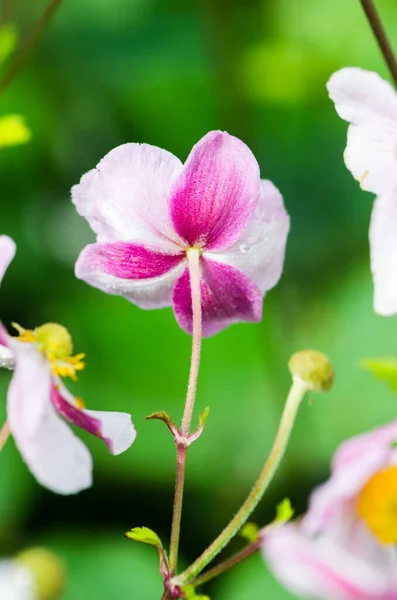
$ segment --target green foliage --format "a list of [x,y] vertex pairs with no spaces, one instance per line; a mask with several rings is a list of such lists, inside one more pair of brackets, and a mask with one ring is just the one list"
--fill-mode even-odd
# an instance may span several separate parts
[[137,527],[125,533],[125,536],[129,539],[156,547],[158,549],[162,549],[163,547],[160,539],[156,533],[150,529],[146,527]]
[[[117,0],[117,8],[106,0],[67,0],[21,74],[2,99],[1,114],[24,113],[35,135],[32,143],[0,152],[2,232],[15,236],[19,251],[3,282],[0,297],[2,320],[33,327],[49,321],[61,322],[72,332],[77,351],[87,351],[87,368],[72,388],[92,409],[130,411],[139,435],[130,451],[114,458],[100,441],[78,432],[94,455],[94,489],[64,500],[44,492],[29,474],[11,439],[0,455],[0,542],[3,555],[11,555],[22,546],[40,543],[40,532],[47,531],[45,542],[69,562],[69,585],[65,600],[128,598],[158,600],[163,590],[156,555],[142,544],[130,544],[120,535],[131,523],[149,522],[165,541],[169,531],[175,468],[175,447],[167,430],[144,420],[147,414],[164,410],[179,424],[188,374],[191,339],[177,327],[171,310],[143,311],[119,298],[108,296],[74,279],[73,269],[79,250],[94,237],[70,204],[69,188],[112,147],[132,140],[163,146],[184,160],[196,140],[210,128],[227,128],[255,149],[263,177],[272,179],[282,191],[292,224],[283,279],[265,298],[262,324],[234,326],[203,343],[196,412],[212,407],[204,436],[189,451],[180,558],[195,557],[236,511],[258,475],[272,443],[289,385],[288,358],[300,347],[319,347],[332,357],[337,376],[334,388],[316,406],[302,406],[286,456],[256,517],[261,526],[271,520],[276,499],[289,495],[299,515],[313,487],[328,476],[331,455],[341,440],[397,417],[394,394],[356,366],[363,356],[396,355],[397,319],[381,319],[372,312],[373,291],[368,260],[367,234],[373,198],[362,191],[344,167],[342,156],[348,126],[337,117],[324,87],[331,71],[349,63],[386,72],[358,3],[278,0],[259,1],[255,11],[241,2],[230,1],[219,23],[209,11],[216,2],[203,3],[200,15],[193,3]],[[208,593],[217,600],[264,598],[286,600],[292,597],[269,575],[259,554],[217,580]],[[381,5],[391,37],[397,35],[394,0],[385,0]],[[27,27],[37,15],[35,3],[20,3],[20,13],[14,17]],[[222,39],[242,46],[231,66]],[[10,373],[0,373],[3,416]],[[12,42],[2,51],[0,30],[0,59],[11,55]],[[236,112],[225,117],[230,104]],[[229,29],[234,17],[239,27]]]
[[195,589],[193,585],[188,585],[183,587],[183,591],[185,594],[185,598],[188,600],[210,600],[209,596],[199,595],[196,594]]
[[250,542],[253,542],[257,540],[259,531],[259,528],[257,524],[250,522],[249,522],[244,525],[240,531],[240,536],[246,539]]
[[390,357],[388,358],[384,358],[364,359],[360,361],[360,365],[362,369],[366,370],[372,373],[379,379],[388,383],[392,391],[397,391],[397,359]]
[[289,499],[285,498],[282,502],[277,505],[276,514],[276,521],[282,523],[289,521],[294,515],[294,510]]

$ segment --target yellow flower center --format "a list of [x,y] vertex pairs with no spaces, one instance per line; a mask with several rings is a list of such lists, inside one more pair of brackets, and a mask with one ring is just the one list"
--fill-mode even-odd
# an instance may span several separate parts
[[393,544],[397,543],[397,466],[391,466],[373,475],[362,489],[358,497],[357,505],[357,509],[360,516],[365,522],[374,535],[384,544]]
[[69,377],[74,380],[77,380],[76,372],[84,369],[85,365],[84,360],[85,354],[81,353],[73,356],[73,345],[71,336],[66,328],[56,323],[47,323],[32,330],[28,330],[13,322],[13,325],[19,334],[18,338],[20,342],[32,343],[36,343],[42,352],[51,363],[52,371],[54,375],[64,377]]

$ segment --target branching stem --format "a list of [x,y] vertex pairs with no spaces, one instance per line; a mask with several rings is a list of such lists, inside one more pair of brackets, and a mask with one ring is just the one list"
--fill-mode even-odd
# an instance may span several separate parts
[[[201,292],[200,283],[200,251],[196,248],[192,248],[187,251],[188,262],[190,277],[190,282],[192,301],[192,312],[193,326],[191,363],[187,394],[181,429],[182,437],[187,438],[189,435],[195,399],[200,360],[202,329]],[[173,515],[171,535],[170,554],[170,566],[171,574],[175,574],[177,566],[182,509],[184,486],[186,457],[188,444],[182,441],[177,443],[177,465]]]

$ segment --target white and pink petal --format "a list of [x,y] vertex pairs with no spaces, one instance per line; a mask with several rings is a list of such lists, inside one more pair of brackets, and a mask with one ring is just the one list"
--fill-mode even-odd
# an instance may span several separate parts
[[208,249],[223,249],[236,241],[251,219],[259,199],[259,166],[253,154],[243,142],[225,132],[213,131],[202,138],[193,148],[185,164],[182,172],[172,186],[170,200],[170,211],[175,230],[188,246],[199,246]]
[[205,255],[214,260],[228,264],[238,269],[253,280],[263,294],[268,290],[275,286],[280,278],[282,272],[284,261],[287,237],[289,229],[289,217],[284,207],[282,196],[275,186],[269,180],[262,180],[260,198],[254,214],[246,229],[237,242],[222,252],[206,252]]
[[90,486],[92,482],[92,461],[91,456],[84,444],[77,438],[68,425],[59,418],[50,401],[50,392],[52,383],[50,365],[34,345],[15,341],[13,345],[19,344],[20,348],[16,350],[17,361],[15,371],[9,388],[7,400],[7,419],[18,449],[31,472],[42,485],[55,492],[62,494],[76,493]]
[[308,512],[303,521],[304,529],[314,535],[332,526],[341,519],[346,512],[354,507],[355,499],[367,481],[377,472],[395,460],[396,450],[392,445],[397,439],[397,421],[379,428],[365,434],[353,437],[342,444],[335,453],[332,463],[332,473],[327,482],[317,488],[311,496]]
[[360,555],[351,553],[335,541],[332,537],[324,536],[313,538],[306,536],[297,525],[288,524],[270,532],[263,540],[263,554],[274,574],[292,592],[305,597],[317,600],[391,600],[396,598],[396,588],[393,589],[393,580],[389,572],[378,568],[367,561],[362,559]]
[[0,321],[0,368],[4,368],[13,369],[15,366],[15,355],[14,351],[10,348],[9,337],[8,332],[4,326]]
[[135,440],[136,434],[135,428],[131,421],[131,416],[126,413],[88,410],[79,406],[79,403],[59,380],[52,386],[51,393],[51,402],[57,413],[71,423],[93,435],[103,440],[110,452],[114,455],[120,454],[129,448]]
[[114,242],[110,243],[99,243],[86,246],[81,253],[76,264],[75,271],[78,278],[110,294],[122,295],[142,308],[159,308],[171,305],[172,291],[176,281],[183,271],[186,258],[185,252],[162,252],[150,247],[139,244],[126,242]]
[[[257,322],[261,320],[262,314],[262,294],[254,282],[242,272],[228,265],[216,262],[207,258],[202,257],[200,261],[201,277],[202,333],[204,337],[214,334],[232,324],[240,322]],[[187,267],[177,282],[173,292],[173,306],[177,321],[186,332],[192,333],[192,308],[190,278]]]
[[14,241],[10,237],[6,235],[0,235],[0,284],[8,267],[15,255],[16,250],[16,246]]
[[72,188],[72,199],[80,215],[85,217],[98,237],[98,241],[133,240],[154,245],[163,250],[177,250],[181,242],[176,234],[170,218],[168,202],[170,187],[182,171],[182,165],[178,158],[165,150],[146,144],[129,143],[120,146],[112,150],[98,163],[97,167],[84,175],[79,183]]

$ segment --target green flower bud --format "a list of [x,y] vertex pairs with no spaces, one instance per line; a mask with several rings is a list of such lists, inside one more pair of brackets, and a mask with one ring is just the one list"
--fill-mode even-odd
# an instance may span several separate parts
[[332,388],[335,375],[333,368],[330,361],[326,355],[316,350],[304,350],[296,353],[291,356],[289,363],[289,368],[293,377],[307,384],[309,390],[316,391],[326,391]]
[[44,548],[35,547],[23,551],[16,556],[15,560],[29,570],[33,578],[36,595],[37,600],[54,600],[60,598],[65,586],[66,578],[66,571],[65,566],[59,557],[50,551]]

